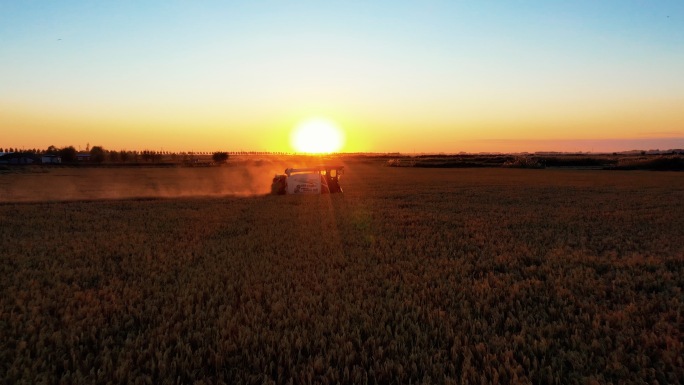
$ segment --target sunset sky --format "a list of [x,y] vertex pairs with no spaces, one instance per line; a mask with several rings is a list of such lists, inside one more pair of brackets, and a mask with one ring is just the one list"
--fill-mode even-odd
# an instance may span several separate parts
[[36,148],[101,145],[107,149],[291,151],[290,134],[298,122],[314,118],[331,120],[345,132],[344,152],[611,151],[660,148],[684,148],[684,0],[671,1],[309,1],[26,1],[0,1],[0,147]]

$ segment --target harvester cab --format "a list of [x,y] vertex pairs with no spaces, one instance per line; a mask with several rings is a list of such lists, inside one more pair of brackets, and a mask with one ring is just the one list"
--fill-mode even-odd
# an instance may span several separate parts
[[285,174],[275,175],[272,184],[272,194],[280,195],[289,194],[318,194],[341,193],[342,189],[339,183],[340,178],[344,171],[344,166],[334,165],[320,165],[322,166],[303,168],[289,168],[285,170]]

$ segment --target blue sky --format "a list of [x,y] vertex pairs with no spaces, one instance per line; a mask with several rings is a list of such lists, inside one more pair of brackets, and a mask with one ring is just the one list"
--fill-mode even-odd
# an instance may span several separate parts
[[[163,142],[166,148],[216,146],[279,150],[296,121],[319,115],[337,121],[347,132],[349,151],[477,151],[473,143],[498,143],[543,140],[546,147],[555,141],[608,140],[668,139],[674,147],[684,147],[684,113],[679,111],[684,99],[684,1],[603,1],[543,2],[535,1],[439,2],[219,2],[155,1],[139,2],[19,1],[0,3],[0,133],[13,145],[40,146],[70,144],[77,140],[131,148]],[[26,132],[42,132],[34,145]],[[507,150],[499,144],[491,151]]]

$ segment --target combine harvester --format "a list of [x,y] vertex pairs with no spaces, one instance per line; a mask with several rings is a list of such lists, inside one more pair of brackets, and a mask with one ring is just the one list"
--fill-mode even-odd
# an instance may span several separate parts
[[321,166],[305,168],[289,168],[285,170],[285,174],[277,175],[273,178],[272,187],[272,194],[278,195],[291,194],[318,194],[341,193],[342,189],[339,184],[339,179],[344,170],[344,166],[334,165],[321,165]]

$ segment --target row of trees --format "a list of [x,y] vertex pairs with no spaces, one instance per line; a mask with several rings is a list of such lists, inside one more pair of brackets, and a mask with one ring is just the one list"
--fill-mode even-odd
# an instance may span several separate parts
[[4,148],[0,147],[0,153],[12,153],[17,152],[28,153],[39,154],[43,152],[42,150],[34,148],[32,149],[22,149],[10,147]]
[[[152,154],[156,156],[162,156],[166,155],[171,156],[181,156],[185,155],[192,156],[212,156],[216,154],[239,155],[289,155],[289,152],[254,151],[237,151],[217,152],[195,151],[180,152],[166,151],[142,150],[144,151],[132,150],[121,150],[115,152],[125,152],[129,154],[138,154],[140,157],[146,154]],[[68,148],[71,149],[77,153],[81,153],[84,151],[78,151],[72,146],[65,147],[61,149],[51,145],[48,149],[40,149],[36,148],[28,149],[22,149],[14,147],[0,147],[0,153],[10,153],[19,152],[39,155],[44,154],[55,154],[60,150]],[[88,147],[84,153],[89,153],[93,150]],[[108,153],[113,152],[112,150],[104,150]],[[100,146],[96,146],[92,148],[94,149],[97,147],[103,148]]]
[[[77,160],[77,155],[80,153],[72,146],[68,146],[60,149],[51,144],[47,150],[42,153],[48,155],[57,155],[61,157],[63,162],[72,162]],[[90,160],[97,163],[101,163],[105,161],[107,151],[105,151],[103,147],[99,146],[94,146],[86,152],[89,156]]]
[[213,161],[219,163],[223,163],[227,161],[229,157],[229,152],[182,152],[178,153],[166,151],[142,150],[144,151],[112,150],[107,150],[100,146],[87,147],[86,152],[78,151],[72,146],[68,146],[61,148],[51,145],[45,150],[32,149],[26,150],[20,150],[16,148],[7,148],[6,150],[0,147],[0,152],[17,153],[35,155],[53,155],[61,157],[62,162],[68,163],[77,161],[81,156],[86,155],[89,161],[94,163],[113,162],[111,163],[126,162],[160,162],[164,160],[174,162],[182,161],[185,162],[195,162],[199,160],[198,156],[207,156],[211,155]]

